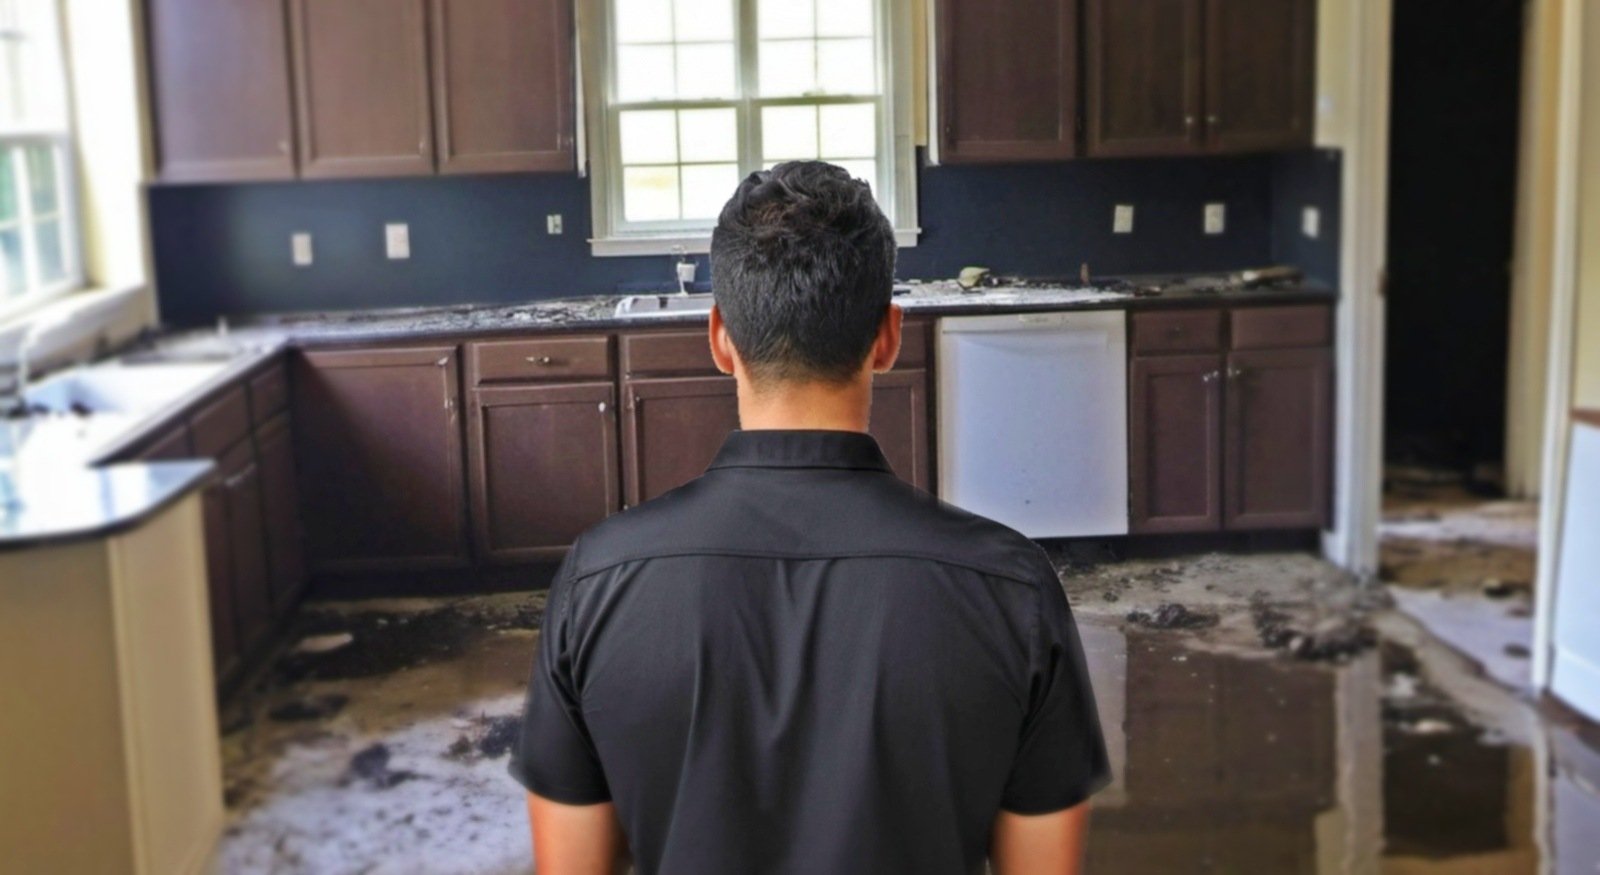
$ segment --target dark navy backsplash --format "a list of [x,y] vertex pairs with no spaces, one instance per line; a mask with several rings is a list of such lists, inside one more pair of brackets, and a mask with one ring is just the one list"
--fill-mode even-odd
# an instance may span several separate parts
[[[549,174],[151,187],[149,197],[155,266],[164,322],[177,325],[208,323],[219,315],[471,303],[499,303],[664,286],[672,282],[669,257],[593,257],[589,250],[590,217],[588,179]],[[920,243],[900,252],[900,278],[949,278],[966,265],[982,265],[1002,274],[1074,277],[1085,262],[1095,275],[1226,270],[1276,263],[1293,263],[1324,282],[1336,282],[1339,174],[1338,153],[1311,151],[1286,155],[1201,158],[1089,160],[1035,165],[926,167],[920,171]],[[390,221],[409,223],[411,258],[391,262],[384,255],[383,226]],[[290,260],[290,235],[299,230],[313,234],[314,265],[297,269]],[[1227,204],[1226,234],[1202,234],[1202,206],[1215,200]],[[1322,209],[1322,236],[1314,241],[1299,236],[1299,215],[1306,204]],[[1111,234],[1113,206],[1124,202],[1136,206],[1134,234]],[[565,234],[547,235],[544,218],[562,213]]]

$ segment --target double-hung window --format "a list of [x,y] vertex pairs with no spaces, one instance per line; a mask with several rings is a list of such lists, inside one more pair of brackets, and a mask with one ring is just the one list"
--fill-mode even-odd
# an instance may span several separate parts
[[600,255],[703,250],[720,209],[745,174],[788,160],[819,159],[835,163],[869,184],[906,244],[914,241],[915,209],[910,124],[907,0],[591,0],[585,22],[589,113],[589,152],[595,219],[595,249]]
[[16,312],[52,295],[79,286],[82,280],[71,175],[68,87],[63,59],[60,15],[56,0],[0,0],[0,316]]

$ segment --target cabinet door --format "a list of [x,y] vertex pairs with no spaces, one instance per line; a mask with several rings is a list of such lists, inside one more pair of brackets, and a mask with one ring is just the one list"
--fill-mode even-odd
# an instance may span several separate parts
[[569,171],[575,168],[574,137],[574,93],[571,0],[430,0],[434,113],[441,172]]
[[145,0],[148,61],[158,173],[164,181],[183,182],[285,179],[294,177],[287,28],[283,0]]
[[301,173],[306,178],[416,175],[432,173],[433,165],[423,0],[290,0]]
[[458,411],[459,381],[455,346],[423,346],[386,349],[308,352],[298,359],[293,404],[295,442],[309,563],[313,572],[463,567],[467,562],[463,461]]
[[920,489],[931,491],[931,454],[929,448],[927,404],[927,376],[924,370],[897,370],[874,377],[869,431],[876,440],[897,475]]
[[249,440],[229,453],[224,467],[228,534],[235,623],[241,652],[248,653],[257,645],[270,627],[273,614],[270,584],[268,575],[260,473]]
[[1316,10],[1314,0],[1206,0],[1206,139],[1213,150],[1236,152],[1308,147],[1312,139]]
[[480,558],[504,562],[559,558],[581,533],[617,510],[621,496],[614,388],[610,382],[549,386],[485,388],[474,392],[470,413],[468,445],[474,540]]
[[1326,522],[1330,496],[1331,438],[1331,357],[1327,348],[1234,351],[1228,359],[1224,497],[1225,525],[1234,530],[1322,527]]
[[1129,465],[1130,481],[1130,531],[1136,533],[1217,531],[1222,525],[1221,469],[1223,412],[1222,405],[1221,354],[1135,357],[1130,371]]
[[208,602],[215,673],[219,683],[225,682],[237,666],[239,654],[239,638],[235,619],[232,552],[230,548],[231,536],[228,512],[229,496],[223,481],[219,479],[205,489],[202,495],[202,506],[208,588]]
[[1203,39],[1201,0],[1087,0],[1086,49],[1087,150],[1092,156],[1191,154],[1204,148],[1200,129]]
[[700,475],[715,456],[727,435],[738,427],[736,384],[732,377],[705,377],[637,380],[624,382],[625,401],[623,458],[626,502],[630,506],[652,499]]
[[1078,42],[1077,37],[1078,0],[1028,0],[995,4],[992,0],[938,0],[938,89],[941,160],[948,163],[1066,159],[1076,155]]
[[305,578],[305,557],[299,513],[299,499],[289,414],[282,413],[263,425],[256,436],[272,607],[275,615],[282,616],[291,610],[303,589]]

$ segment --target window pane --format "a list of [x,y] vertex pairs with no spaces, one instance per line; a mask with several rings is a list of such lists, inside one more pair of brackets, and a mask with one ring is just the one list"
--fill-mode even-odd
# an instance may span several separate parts
[[877,184],[877,169],[875,161],[851,160],[840,160],[831,162],[843,168],[853,177],[868,183],[875,191]]
[[619,43],[646,42],[670,42],[673,37],[673,6],[671,0],[616,0],[614,8],[616,16],[615,30]]
[[680,41],[718,40],[731,41],[735,37],[733,0],[675,0],[675,38]]
[[5,0],[0,6],[0,124],[18,123],[64,130],[67,122],[65,76],[61,60],[56,3],[49,0]]
[[692,162],[719,162],[738,161],[737,113],[733,108],[723,109],[687,110],[678,113],[682,160]]
[[832,105],[820,107],[820,124],[821,154],[835,158],[854,157],[868,157],[876,155],[876,130],[877,118],[876,107],[870,104]]
[[674,166],[657,167],[627,167],[623,169],[624,215],[628,222],[635,222],[671,220],[679,218],[678,168]]
[[762,39],[793,37],[812,37],[815,32],[815,9],[812,0],[761,0],[758,9],[758,36]]
[[63,281],[67,276],[66,254],[61,221],[57,219],[35,224],[35,239],[38,251],[40,279],[43,284],[48,285]]
[[820,36],[853,36],[870,37],[874,34],[873,0],[817,0],[817,31]]
[[26,155],[28,180],[31,193],[32,208],[35,215],[50,215],[55,213],[59,204],[57,188],[56,150],[49,146],[35,146],[27,149]]
[[818,146],[817,109],[813,106],[794,107],[767,107],[762,110],[762,149],[764,161],[769,164],[783,160],[816,159],[819,155]]
[[0,225],[15,221],[18,215],[19,207],[17,200],[16,181],[14,176],[13,149],[0,148]]
[[21,235],[20,230],[14,228],[7,230],[0,230],[0,286],[7,297],[14,297],[22,294],[25,285]]
[[620,113],[621,156],[623,164],[664,164],[678,161],[677,135],[674,111],[669,110],[650,110],[646,111],[627,111]]
[[737,164],[718,164],[714,165],[691,165],[682,167],[683,205],[683,219],[714,219],[718,217],[723,207],[738,186],[740,176]]
[[762,42],[759,48],[759,63],[760,91],[765,96],[800,96],[816,89],[816,66],[815,43],[808,40]]
[[680,45],[677,49],[677,97],[687,99],[702,98],[735,97],[737,89],[733,45],[728,43]]
[[876,69],[872,39],[850,39],[846,40],[822,40],[817,43],[817,63],[819,86],[828,93],[847,94],[867,94],[876,92]]
[[673,48],[669,46],[623,46],[618,49],[616,78],[619,99],[625,102],[672,98],[675,92],[675,84],[673,72]]

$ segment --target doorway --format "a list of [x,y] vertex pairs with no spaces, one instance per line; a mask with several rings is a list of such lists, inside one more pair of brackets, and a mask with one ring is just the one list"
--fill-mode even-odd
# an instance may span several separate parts
[[1385,459],[1389,480],[1424,478],[1454,483],[1474,492],[1496,494],[1503,488],[1507,372],[1525,0],[1483,0],[1465,5],[1454,0],[1395,0],[1393,23],[1385,401]]

